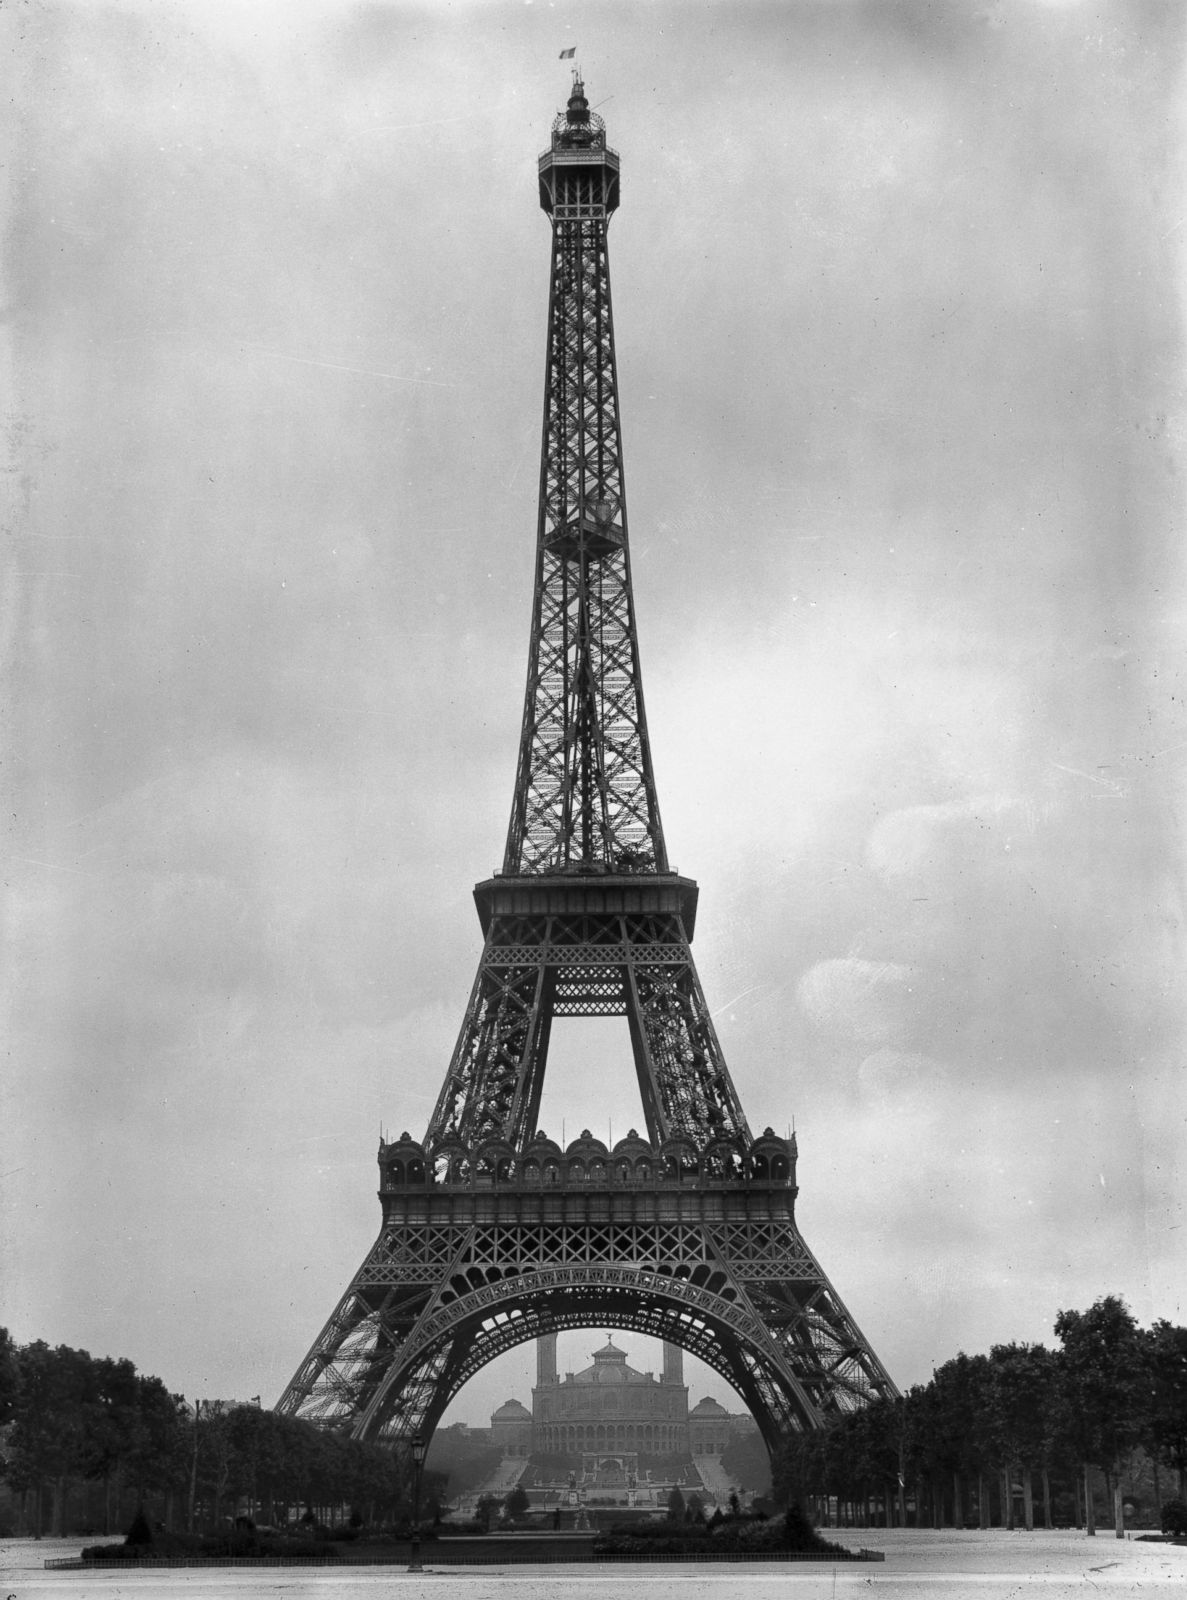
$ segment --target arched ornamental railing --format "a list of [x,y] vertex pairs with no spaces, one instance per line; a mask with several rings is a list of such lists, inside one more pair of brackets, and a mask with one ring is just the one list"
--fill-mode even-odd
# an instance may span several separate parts
[[700,1188],[733,1185],[795,1188],[796,1140],[779,1138],[770,1127],[751,1143],[720,1139],[699,1147],[689,1141],[676,1139],[654,1146],[632,1129],[611,1147],[585,1130],[564,1148],[540,1132],[520,1151],[504,1141],[489,1141],[473,1149],[460,1143],[448,1142],[429,1150],[405,1133],[394,1142],[381,1142],[379,1152],[381,1191],[511,1188],[568,1189],[670,1186]]

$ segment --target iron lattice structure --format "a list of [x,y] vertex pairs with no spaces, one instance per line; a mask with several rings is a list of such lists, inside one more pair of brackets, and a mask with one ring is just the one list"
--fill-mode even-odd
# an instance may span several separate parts
[[[485,943],[462,1027],[423,1144],[408,1137],[380,1146],[382,1226],[377,1240],[279,1402],[278,1409],[396,1442],[431,1430],[458,1389],[492,1357],[527,1339],[565,1328],[614,1326],[649,1333],[690,1350],[734,1384],[772,1444],[783,1430],[817,1427],[826,1415],[897,1391],[805,1244],[794,1221],[796,1141],[751,1134],[723,1057],[691,956],[698,887],[670,869],[660,821],[644,709],[632,593],[607,250],[607,225],[619,199],[619,161],[578,80],[539,164],[540,200],[553,225],[539,520],[527,686],[513,805],[502,871],[474,889]],[[556,1015],[626,1015],[647,1128],[608,1148],[585,1132],[564,1151],[536,1131],[551,1023]]]

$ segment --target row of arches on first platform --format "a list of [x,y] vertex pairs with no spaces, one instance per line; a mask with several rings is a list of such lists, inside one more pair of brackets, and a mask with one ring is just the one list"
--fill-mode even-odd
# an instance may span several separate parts
[[748,1146],[743,1140],[714,1140],[700,1148],[689,1140],[675,1139],[654,1147],[633,1130],[611,1148],[585,1131],[564,1149],[543,1134],[536,1135],[521,1152],[504,1141],[490,1141],[473,1150],[460,1143],[448,1142],[429,1152],[405,1133],[395,1143],[380,1145],[380,1166],[384,1189],[431,1186],[544,1188],[670,1184],[691,1185],[735,1182],[784,1185],[794,1182],[795,1141],[778,1138],[769,1128]]

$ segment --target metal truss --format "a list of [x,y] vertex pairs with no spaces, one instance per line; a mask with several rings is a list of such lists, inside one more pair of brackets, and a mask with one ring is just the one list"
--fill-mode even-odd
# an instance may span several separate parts
[[[698,889],[668,866],[654,785],[641,687],[630,571],[605,229],[618,200],[619,163],[578,82],[539,165],[541,203],[552,218],[552,262],[536,570],[527,686],[514,800],[502,872],[474,889],[485,941],[475,983],[423,1145],[406,1136],[380,1148],[382,1231],[279,1402],[279,1410],[395,1442],[431,1430],[458,1389],[491,1358],[523,1341],[568,1328],[612,1326],[651,1334],[695,1353],[738,1389],[772,1446],[783,1431],[818,1426],[826,1416],[895,1392],[892,1382],[802,1239],[794,1221],[795,1142],[750,1135],[690,954]],[[633,1132],[611,1150],[585,1133],[564,1151],[536,1131],[553,1017],[626,1016],[648,1137]]]
[[639,670],[630,568],[606,234],[617,197],[618,156],[607,148],[600,120],[571,101],[569,116],[557,119],[551,149],[541,161],[541,199],[554,220],[538,533],[529,664],[518,772],[503,869],[508,874],[579,870],[665,872],[667,862],[652,770]]
[[503,1141],[474,1150],[455,1145],[438,1154],[407,1138],[379,1150],[385,1224],[342,1301],[285,1394],[281,1410],[348,1426],[358,1435],[400,1439],[433,1427],[455,1392],[489,1360],[520,1342],[562,1329],[610,1324],[677,1343],[714,1367],[744,1397],[771,1443],[784,1431],[818,1426],[825,1415],[895,1392],[890,1380],[800,1236],[793,1219],[795,1146],[768,1131],[753,1143],[721,1141],[700,1150],[679,1139],[657,1147],[632,1134],[611,1149],[586,1133],[564,1150],[540,1137],[518,1155]]
[[[679,1135],[701,1142],[715,1136],[748,1136],[748,1129],[699,982],[682,919],[677,913],[584,913],[495,916],[490,925],[475,985],[429,1130],[430,1142],[457,1139],[471,1143],[498,1136],[520,1145],[535,1131],[554,1015],[626,1015],[648,1132],[657,1142]],[[569,900],[586,898],[584,884],[570,886]]]

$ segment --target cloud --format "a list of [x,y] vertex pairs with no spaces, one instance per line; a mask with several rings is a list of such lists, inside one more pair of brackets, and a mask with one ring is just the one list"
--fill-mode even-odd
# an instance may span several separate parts
[[890,813],[875,824],[866,847],[870,865],[886,883],[908,878],[915,887],[925,880],[930,884],[952,881],[956,853],[966,856],[982,840],[993,837],[994,847],[1009,851],[1019,833],[1034,834],[1035,821],[1026,802],[1010,797],[974,797],[937,804],[910,806]]
[[815,1026],[856,1043],[889,1042],[909,1033],[915,1007],[911,968],[902,964],[842,958],[818,963],[803,976],[798,987],[798,997]]
[[863,1100],[880,1115],[892,1114],[910,1119],[917,1133],[921,1133],[937,1113],[945,1076],[942,1064],[924,1055],[885,1047],[864,1058],[856,1074]]

